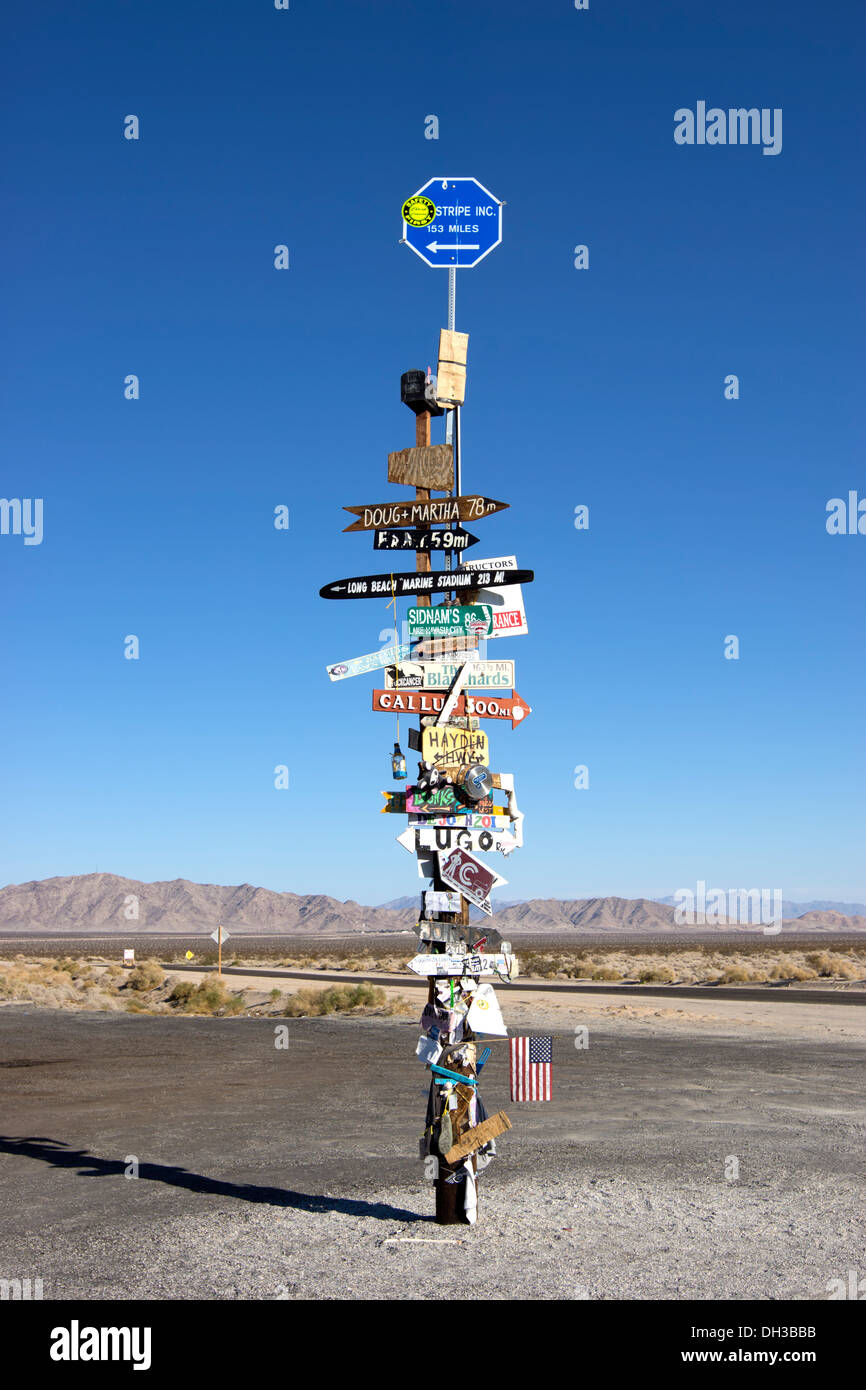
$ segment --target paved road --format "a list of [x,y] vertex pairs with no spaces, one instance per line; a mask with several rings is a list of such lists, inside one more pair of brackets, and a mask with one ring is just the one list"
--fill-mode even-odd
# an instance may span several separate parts
[[[520,976],[513,984],[522,991],[584,993],[643,995],[659,998],[727,998],[735,1000],[862,1005],[866,1005],[866,991],[850,989],[844,986],[824,990],[792,988],[781,985],[762,987],[737,986],[733,987],[708,986],[569,983],[561,981],[529,981]],[[407,971],[406,975],[390,975],[335,972],[223,966],[222,975],[255,976],[344,983],[348,980],[390,985],[427,987],[427,980]],[[217,967],[162,962],[164,968],[170,971],[215,972]]]
[[[290,1020],[287,1049],[276,1048],[274,1020],[185,1018],[40,1011],[28,1005],[0,1008],[0,1278],[43,1277],[46,1297],[387,1298],[440,1297],[483,1298],[825,1298],[828,1281],[862,1265],[863,1049],[844,1039],[621,1034],[598,1025],[588,1051],[576,1051],[570,1034],[554,1038],[554,1101],[517,1107],[508,1102],[506,1045],[497,1041],[485,1072],[487,1108],[507,1107],[515,1128],[500,1140],[500,1156],[481,1180],[481,1219],[476,1227],[439,1228],[428,1221],[434,1204],[415,1153],[424,1109],[425,1073],[412,1056],[418,1025],[412,1021],[340,1018]],[[123,1176],[137,1160],[138,1180]]]

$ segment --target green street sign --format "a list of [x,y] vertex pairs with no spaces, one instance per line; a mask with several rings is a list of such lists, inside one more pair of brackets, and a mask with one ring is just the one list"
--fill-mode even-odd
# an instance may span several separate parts
[[462,606],[440,604],[432,607],[410,607],[407,614],[410,637],[448,637],[454,635],[466,635],[478,638],[486,637],[492,627],[492,608],[485,604],[473,604]]

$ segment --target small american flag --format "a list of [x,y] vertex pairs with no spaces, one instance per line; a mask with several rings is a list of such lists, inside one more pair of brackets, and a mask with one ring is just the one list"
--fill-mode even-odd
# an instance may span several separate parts
[[518,1037],[510,1039],[510,1074],[511,1100],[516,1102],[531,1101],[550,1101],[552,1094],[552,1036]]

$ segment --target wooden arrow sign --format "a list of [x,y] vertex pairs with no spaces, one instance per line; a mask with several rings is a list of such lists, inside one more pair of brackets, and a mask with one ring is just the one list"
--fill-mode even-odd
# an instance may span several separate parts
[[[511,695],[498,695],[489,698],[472,695],[459,695],[451,715],[510,720],[514,729],[531,713],[531,708],[516,691]],[[390,690],[374,689],[372,693],[372,707],[375,712],[402,713],[424,715],[440,715],[447,697],[446,692],[439,692],[415,690]]]
[[[359,518],[343,529],[348,532],[387,528],[450,524],[463,521],[473,522],[507,508],[509,504],[477,495],[459,497],[350,506],[342,508]],[[512,573],[511,582],[517,582]]]
[[[386,574],[346,578],[324,586],[319,591],[321,597],[329,599],[386,598],[466,590],[479,587],[479,571],[456,571]],[[507,573],[508,583],[529,583],[534,577],[533,571],[518,570]],[[487,589],[505,582],[505,571],[486,574],[490,582],[483,586]]]
[[390,530],[386,529],[375,530],[374,539],[374,550],[440,551],[444,553],[462,551],[473,545],[478,543],[479,538],[461,528],[449,528],[434,530],[419,530],[399,528]]
[[[495,805],[489,797],[470,804],[459,800],[454,787],[447,784],[429,791],[409,786],[406,791],[384,791],[380,792],[387,804],[381,809],[382,813],[406,813],[425,817],[447,815],[451,817],[485,814],[493,815],[504,815],[505,807]],[[509,809],[509,819],[514,819]]]
[[512,729],[516,728],[531,712],[531,708],[519,695],[516,689],[511,696],[488,697],[469,695],[461,698],[463,708],[456,709],[455,713],[484,718],[505,719],[511,721]]

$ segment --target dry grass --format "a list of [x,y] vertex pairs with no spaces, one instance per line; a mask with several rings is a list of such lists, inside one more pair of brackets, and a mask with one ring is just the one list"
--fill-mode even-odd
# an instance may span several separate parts
[[[106,956],[89,958],[16,956],[0,960],[0,1002],[19,1000],[43,1007],[170,1014],[316,1016],[333,1012],[399,1014],[415,1009],[400,998],[392,1003],[377,986],[350,982],[321,990],[303,989],[287,998],[284,990],[259,991],[247,1000],[248,990],[231,991],[230,983],[210,978],[198,986],[182,977],[168,975],[154,958],[141,961],[131,972]],[[669,942],[588,947],[562,945],[553,949],[528,948],[519,952],[520,977],[538,980],[728,985],[795,982],[866,982],[866,943],[848,940],[833,946],[781,944],[765,939],[733,945],[708,944],[685,946]],[[406,964],[415,944],[409,939],[391,945],[340,952],[331,948],[278,956],[277,965],[288,970],[394,974],[406,978]],[[241,966],[272,965],[275,957],[257,951],[246,957],[236,954],[232,959]],[[195,960],[198,966],[217,952],[209,952]]]
[[260,994],[248,1002],[245,990],[232,991],[223,980],[212,974],[199,983],[167,974],[155,959],[144,960],[131,971],[104,959],[87,962],[69,959],[17,958],[0,963],[0,1002],[21,1001],[44,1007],[64,1009],[77,1008],[138,1014],[176,1014],[226,1017],[262,1013],[286,1017],[318,1016],[337,1012],[362,1013],[390,1016],[414,1011],[415,1005],[401,998],[389,999],[383,989],[366,983],[339,985],[323,990],[302,990],[287,998],[280,989],[271,989],[264,1004]]
[[815,980],[819,978],[840,981],[866,981],[866,944],[849,946],[842,950],[807,950],[787,945],[780,947],[761,942],[737,947],[697,946],[683,949],[666,943],[624,948],[613,945],[609,947],[564,949],[556,952],[531,950],[519,953],[521,977],[554,980],[617,980],[642,983],[728,984]]
[[[595,946],[564,945],[553,949],[528,946],[517,948],[521,978],[557,981],[575,980],[697,984],[718,984],[799,982],[817,979],[866,982],[866,944],[846,939],[841,945],[818,950],[812,945],[779,944],[764,937],[735,944],[699,944],[688,946],[669,941]],[[415,944],[411,938],[405,938],[391,945],[373,945],[345,951],[326,946],[289,953],[258,950],[238,959],[239,965],[273,965],[288,970],[404,975]]]

